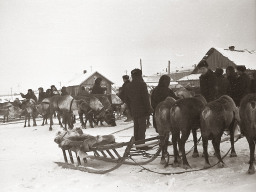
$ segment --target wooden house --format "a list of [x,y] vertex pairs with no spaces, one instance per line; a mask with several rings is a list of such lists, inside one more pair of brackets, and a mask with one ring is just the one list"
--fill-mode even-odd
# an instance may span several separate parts
[[102,78],[101,86],[107,88],[106,93],[107,94],[111,94],[111,91],[113,82],[111,81],[100,73],[96,71],[92,73],[87,73],[85,70],[84,73],[75,75],[74,78],[67,82],[64,86],[65,86],[67,87],[67,91],[70,95],[75,96],[77,95],[81,87],[84,87],[89,90],[92,88],[95,82],[95,81],[98,77]]

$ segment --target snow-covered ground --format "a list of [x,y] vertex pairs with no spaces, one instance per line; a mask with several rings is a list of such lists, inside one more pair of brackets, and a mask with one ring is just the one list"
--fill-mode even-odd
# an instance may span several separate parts
[[[256,174],[252,175],[247,174],[248,167],[249,153],[248,143],[244,137],[234,144],[239,157],[233,158],[227,157],[223,160],[226,164],[226,168],[218,168],[217,166],[207,170],[176,175],[169,175],[167,176],[149,172],[138,166],[127,165],[123,165],[118,169],[104,175],[99,175],[82,172],[75,170],[69,170],[58,167],[54,162],[58,161],[63,162],[63,157],[62,152],[54,141],[56,132],[62,130],[58,125],[54,125],[52,132],[48,131],[48,125],[44,126],[31,127],[23,128],[23,122],[11,124],[0,124],[0,192],[34,191],[41,192],[69,192],[74,191],[78,192],[103,191],[137,192],[148,191],[173,191],[177,192],[182,191],[223,191],[227,192],[244,191],[256,191]],[[116,127],[102,127],[83,129],[84,133],[95,135],[111,134],[119,130],[124,130],[114,134],[117,142],[128,141],[133,134],[132,123],[124,123],[123,120],[119,120]],[[160,172],[172,172],[183,171],[183,168],[173,168],[171,165],[166,168],[159,164],[160,160],[159,158],[144,167]],[[200,158],[192,158],[191,153],[187,155],[189,163],[193,169],[203,168],[204,160],[201,156],[202,152],[202,146],[200,142],[199,146]],[[222,156],[231,147],[228,141],[221,144]],[[210,161],[213,165],[217,158],[213,156],[213,149],[211,144],[209,144]],[[147,137],[152,137],[157,135],[151,126],[146,133]],[[191,148],[193,142],[188,142],[186,146],[186,151]],[[106,162],[100,161],[101,166],[108,166]],[[169,153],[172,154],[172,147],[169,147]],[[78,122],[75,127],[80,127]],[[38,123],[40,126],[41,122],[39,119]],[[170,158],[171,163],[174,160]]]

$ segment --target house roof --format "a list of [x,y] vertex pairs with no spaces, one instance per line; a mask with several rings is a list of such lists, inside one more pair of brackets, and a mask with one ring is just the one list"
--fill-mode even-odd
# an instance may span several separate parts
[[254,70],[256,69],[256,51],[249,51],[245,49],[246,50],[236,50],[232,51],[228,49],[219,48],[215,48],[215,50],[216,50],[224,56],[226,57],[236,65],[244,65],[247,69]]
[[[143,78],[146,84],[147,82],[147,84],[150,83],[157,83],[158,85],[159,80],[162,75],[153,75],[151,76],[143,76]],[[172,81],[173,81],[172,77],[171,80]]]
[[199,80],[199,78],[201,74],[191,74],[189,75],[184,77],[176,81],[179,81],[177,82],[182,81],[188,81],[195,80]]
[[[214,70],[218,67],[222,68],[226,68],[228,66],[244,65],[247,69],[252,70],[256,70],[256,51],[248,51],[247,49],[241,50],[234,50],[219,48],[211,48],[206,54],[203,58],[204,59],[208,62],[209,66],[210,69]],[[197,68],[191,73],[197,73],[198,69]]]
[[72,79],[65,84],[65,86],[75,86],[80,85],[91,77],[97,73],[101,76],[105,78],[107,80],[112,84],[114,83],[107,78],[97,71],[96,71],[92,73],[78,74],[76,74]]

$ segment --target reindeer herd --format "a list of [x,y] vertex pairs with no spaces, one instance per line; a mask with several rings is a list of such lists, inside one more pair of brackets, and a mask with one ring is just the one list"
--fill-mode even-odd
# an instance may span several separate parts
[[29,126],[30,128],[30,118],[34,119],[33,120],[33,126],[37,126],[36,121],[36,117],[40,114],[43,118],[42,126],[43,125],[47,124],[47,119],[51,120],[50,121],[49,131],[52,131],[53,123],[53,116],[57,117],[59,124],[62,128],[63,126],[66,131],[67,126],[71,129],[73,128],[73,124],[75,121],[75,116],[79,115],[82,127],[85,128],[86,126],[86,122],[89,120],[91,127],[93,127],[93,123],[98,124],[99,120],[102,123],[104,121],[112,126],[116,126],[114,112],[111,106],[110,102],[106,96],[101,96],[98,98],[94,96],[86,96],[73,98],[72,96],[68,95],[63,96],[57,95],[52,97],[44,99],[41,103],[38,104],[32,99],[22,101],[16,100],[12,103],[8,103],[8,107],[5,108],[4,115],[8,116],[9,115],[14,113],[19,115],[15,116],[24,116],[25,120],[24,127]]
[[[198,157],[197,142],[197,131],[200,127],[203,146],[203,155],[205,159],[205,168],[209,168],[211,166],[208,159],[208,140],[211,140],[215,151],[215,154],[219,161],[219,167],[223,167],[224,163],[220,154],[220,144],[222,136],[225,130],[230,132],[231,150],[231,157],[237,157],[234,146],[234,133],[236,128],[240,126],[241,133],[248,140],[250,151],[250,157],[248,174],[252,174],[255,173],[254,163],[255,159],[254,155],[256,138],[256,94],[249,94],[242,99],[239,109],[235,104],[231,97],[225,95],[214,101],[207,103],[203,96],[193,96],[186,93],[184,98],[176,100],[168,96],[165,101],[159,103],[155,111],[155,117],[158,134],[161,136],[161,143],[162,151],[161,164],[169,165],[166,159],[169,155],[167,151],[169,136],[171,132],[174,155],[174,166],[182,166],[184,169],[191,168],[187,160],[185,150],[185,144],[191,132],[193,133],[194,147],[193,157]],[[182,162],[179,156],[178,147],[182,155]]]

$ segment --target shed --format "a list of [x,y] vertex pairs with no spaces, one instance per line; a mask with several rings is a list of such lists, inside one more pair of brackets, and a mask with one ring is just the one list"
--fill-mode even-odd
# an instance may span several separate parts
[[64,85],[67,87],[67,91],[70,95],[75,96],[78,94],[80,87],[84,87],[87,89],[91,89],[93,86],[95,82],[95,81],[98,77],[102,78],[102,86],[107,88],[106,94],[111,94],[111,89],[113,82],[111,81],[107,78],[97,71],[94,71],[96,72],[90,73],[85,72],[82,74],[78,74],[73,77],[75,78],[73,78]]

